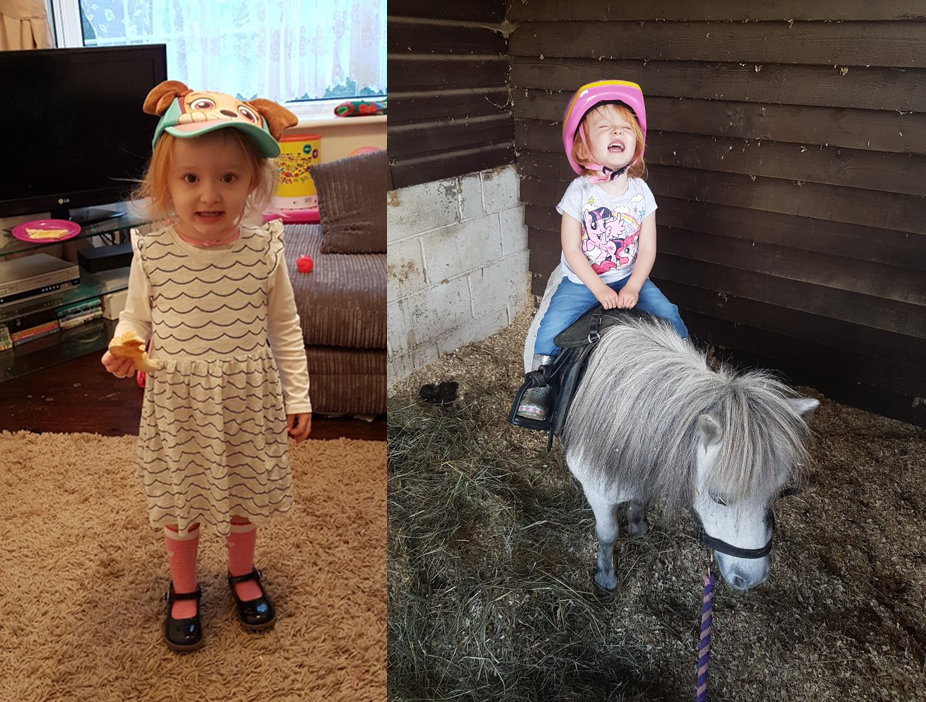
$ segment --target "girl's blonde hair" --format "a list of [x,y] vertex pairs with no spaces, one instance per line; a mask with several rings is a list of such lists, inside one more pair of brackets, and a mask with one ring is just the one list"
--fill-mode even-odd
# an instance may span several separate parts
[[[627,170],[628,177],[643,178],[646,173],[646,166],[642,154],[645,146],[643,133],[638,121],[632,110],[620,104],[609,103],[592,109],[583,117],[575,136],[572,148],[572,158],[583,167],[592,162],[591,154],[582,139],[581,133],[585,133],[586,141],[590,136],[585,132],[588,119],[593,114],[607,112],[618,116],[629,124],[635,137],[635,145],[632,166]],[[585,169],[582,175],[593,175],[592,171]]]
[[[238,129],[225,128],[195,138],[199,139],[220,137],[233,140],[246,156],[253,188],[247,199],[242,219],[249,215],[262,213],[269,205],[276,189],[278,178],[278,170],[273,161],[263,156],[254,141]],[[172,217],[170,192],[168,186],[168,176],[171,166],[173,144],[175,137],[166,133],[161,136],[156,145],[143,178],[132,195],[133,200],[149,199],[148,212],[150,217],[156,220]]]

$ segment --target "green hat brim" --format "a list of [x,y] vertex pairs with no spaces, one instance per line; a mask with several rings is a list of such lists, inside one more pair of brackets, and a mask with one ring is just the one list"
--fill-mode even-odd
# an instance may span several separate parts
[[280,155],[280,148],[276,140],[266,131],[258,126],[242,122],[224,121],[210,121],[165,127],[164,131],[177,138],[192,138],[221,129],[233,128],[243,132],[252,138],[256,143],[262,155],[268,158],[274,158]]

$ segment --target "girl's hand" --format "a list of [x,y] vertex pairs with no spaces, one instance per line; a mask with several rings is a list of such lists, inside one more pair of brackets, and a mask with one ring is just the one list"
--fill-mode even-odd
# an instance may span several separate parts
[[312,413],[300,413],[298,414],[288,414],[287,418],[288,436],[298,443],[301,442],[309,436],[311,429]]
[[618,292],[618,296],[617,307],[620,309],[629,309],[634,307],[637,303],[639,290],[633,288],[628,284]]
[[108,372],[119,378],[126,378],[134,376],[135,372],[134,364],[131,358],[125,357],[117,357],[107,350],[102,357],[102,363]]
[[606,310],[613,309],[619,305],[619,293],[610,288],[610,287],[602,283],[601,287],[593,290],[596,298]]

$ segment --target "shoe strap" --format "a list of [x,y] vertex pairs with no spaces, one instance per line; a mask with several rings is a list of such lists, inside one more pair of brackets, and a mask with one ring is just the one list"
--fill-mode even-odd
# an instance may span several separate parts
[[195,600],[199,601],[201,597],[201,587],[198,586],[195,591],[188,593],[177,593],[174,591],[172,583],[169,592],[169,599],[171,602],[188,600]]
[[249,573],[238,576],[233,576],[229,574],[228,579],[230,583],[235,584],[251,581],[256,581],[259,585],[261,582],[261,576],[259,571],[255,568]]

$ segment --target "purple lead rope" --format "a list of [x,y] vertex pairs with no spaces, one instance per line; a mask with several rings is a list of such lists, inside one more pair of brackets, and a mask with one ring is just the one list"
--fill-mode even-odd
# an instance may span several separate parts
[[696,702],[707,702],[707,686],[708,666],[710,647],[710,638],[712,622],[712,609],[715,580],[715,574],[709,569],[709,575],[704,577],[704,593],[702,605],[698,666]]

